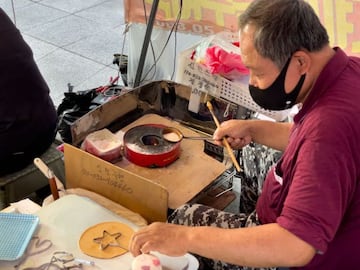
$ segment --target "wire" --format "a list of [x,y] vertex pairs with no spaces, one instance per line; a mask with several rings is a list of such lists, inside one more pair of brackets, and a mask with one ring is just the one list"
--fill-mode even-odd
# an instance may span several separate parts
[[[179,12],[178,17],[176,24],[174,35],[174,55],[176,58],[177,54],[177,35],[178,25],[181,18],[183,5],[183,0],[180,0]],[[176,66],[176,59],[173,63],[173,71],[171,76],[171,80],[173,80],[175,72]]]
[[[155,71],[153,74],[152,79],[154,78],[156,70],[156,65],[164,52],[168,44],[173,33],[174,33],[174,40],[175,42],[174,51],[176,57],[177,47],[177,31],[180,19],[181,19],[182,12],[183,6],[183,0],[179,0],[179,10],[175,21],[171,29],[167,39],[158,57],[156,59],[155,57],[155,53],[152,44],[151,40],[150,39],[150,44],[151,46],[154,59],[154,63],[153,64],[145,74],[142,79],[141,82],[142,84],[145,80],[145,79],[153,68]],[[171,77],[171,79],[173,78],[175,71],[175,60],[173,64],[173,69]],[[147,23],[147,19],[145,5],[145,1],[143,0],[144,10],[146,18]]]
[[[167,40],[165,44],[154,65],[157,63],[164,52],[169,42],[172,33],[174,33],[174,38],[175,42],[174,47],[175,49],[174,54],[176,57],[177,39],[177,32],[178,26],[181,16],[182,12],[183,2],[184,1],[180,0],[179,9],[176,20],[175,21],[171,29]],[[175,72],[175,60],[173,63],[173,69],[171,77],[172,79]]]
[[16,25],[16,16],[15,11],[14,2],[15,1],[11,0],[12,7],[12,11],[14,20],[14,24]]
[[[129,30],[129,24],[127,23],[124,30],[123,35],[123,41],[120,57],[119,59],[118,72],[117,76],[120,78],[121,76],[121,66],[123,62],[124,54],[125,43],[126,41],[127,33]],[[125,64],[128,65],[128,63]],[[128,62],[127,60],[126,62]],[[123,83],[125,83],[124,81]]]

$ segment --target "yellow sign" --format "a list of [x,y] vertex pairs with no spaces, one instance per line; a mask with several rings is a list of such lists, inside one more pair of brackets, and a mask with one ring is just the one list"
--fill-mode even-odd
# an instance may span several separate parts
[[[177,27],[177,31],[201,35],[211,35],[221,31],[237,32],[237,19],[239,15],[247,7],[251,0],[187,0],[183,2],[183,6],[181,12],[181,17]],[[360,19],[356,17],[360,15],[360,0],[308,0],[321,19],[329,34],[331,46],[338,46],[342,48],[350,54],[360,56]],[[180,10],[179,4],[181,0],[160,0],[154,25],[156,27],[168,30],[172,29]],[[125,0],[126,18],[126,22],[132,22],[145,23],[150,15],[153,0]],[[145,11],[143,4],[145,2]]]

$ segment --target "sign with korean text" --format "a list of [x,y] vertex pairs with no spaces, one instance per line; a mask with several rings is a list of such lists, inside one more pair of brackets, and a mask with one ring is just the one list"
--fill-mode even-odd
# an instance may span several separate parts
[[[252,0],[185,0],[182,7],[181,16],[176,31],[200,35],[208,36],[224,30],[235,32],[237,31],[237,18],[241,13],[249,4]],[[350,54],[360,56],[360,19],[356,17],[360,16],[360,0],[308,0],[320,18],[329,33],[331,46],[339,46]],[[153,26],[167,30],[172,29],[178,15],[180,7],[180,0],[160,0],[154,24]],[[132,22],[145,23],[150,14],[153,0],[125,0],[125,13],[127,22]]]

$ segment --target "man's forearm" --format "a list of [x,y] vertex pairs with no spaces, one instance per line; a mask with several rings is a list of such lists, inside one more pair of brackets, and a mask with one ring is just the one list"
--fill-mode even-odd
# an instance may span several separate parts
[[292,128],[292,123],[282,123],[263,120],[246,120],[252,122],[249,122],[250,126],[250,132],[254,142],[265,145],[272,148],[282,151],[284,151],[288,143],[290,132],[291,126]]
[[238,265],[257,267],[282,266],[301,266],[306,264],[311,260],[315,253],[314,248],[307,243],[281,227],[277,223],[248,228],[232,229],[222,229],[211,227],[195,227],[189,228],[187,241],[190,248],[189,252],[195,253],[199,255]]

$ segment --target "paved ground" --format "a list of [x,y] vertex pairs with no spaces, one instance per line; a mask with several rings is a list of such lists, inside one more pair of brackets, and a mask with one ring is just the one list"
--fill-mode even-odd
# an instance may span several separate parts
[[69,83],[73,84],[76,90],[82,90],[106,84],[110,78],[118,75],[117,66],[113,64],[113,54],[121,52],[125,43],[124,51],[127,55],[127,49],[123,34],[125,26],[123,0],[1,0],[0,6],[10,17],[14,21],[33,51],[35,59],[42,73],[50,88],[52,97],[56,106],[60,103]]

